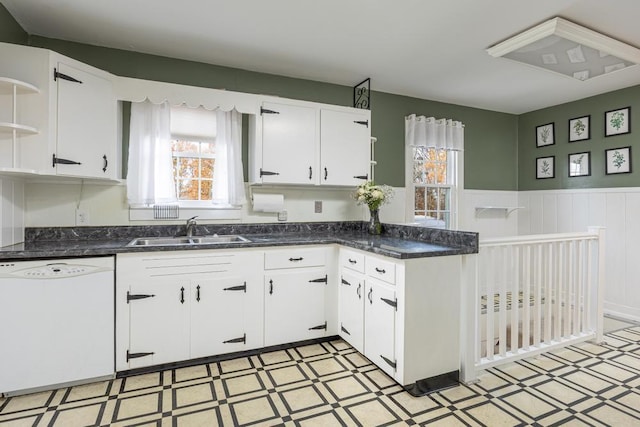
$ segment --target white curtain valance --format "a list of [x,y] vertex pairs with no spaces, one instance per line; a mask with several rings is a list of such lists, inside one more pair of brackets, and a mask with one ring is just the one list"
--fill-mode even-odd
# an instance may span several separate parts
[[464,126],[461,122],[450,119],[436,119],[433,117],[417,116],[414,114],[405,117],[405,143],[409,146],[423,146],[431,148],[460,151],[464,150]]
[[124,77],[117,77],[114,81],[114,90],[117,99],[132,102],[143,102],[147,100],[154,104],[162,104],[166,102],[172,106],[185,105],[192,108],[203,107],[208,110],[214,110],[218,109],[226,112],[233,110],[246,114],[259,114],[261,105],[263,100],[254,94],[191,86]]

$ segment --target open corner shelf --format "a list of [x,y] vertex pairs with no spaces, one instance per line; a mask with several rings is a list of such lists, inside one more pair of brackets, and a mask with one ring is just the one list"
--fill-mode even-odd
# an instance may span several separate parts
[[476,216],[484,212],[503,212],[505,218],[509,216],[512,212],[520,209],[524,209],[524,207],[518,206],[475,206],[475,212]]

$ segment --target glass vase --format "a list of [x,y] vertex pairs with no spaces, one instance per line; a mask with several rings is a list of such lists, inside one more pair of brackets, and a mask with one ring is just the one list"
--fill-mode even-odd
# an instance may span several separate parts
[[369,234],[376,235],[380,235],[382,231],[382,224],[380,223],[379,214],[379,210],[377,209],[370,209],[370,217],[368,226],[368,230]]

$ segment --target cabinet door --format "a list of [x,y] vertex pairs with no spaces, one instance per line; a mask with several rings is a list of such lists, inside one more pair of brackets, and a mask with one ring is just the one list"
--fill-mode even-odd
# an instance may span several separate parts
[[263,132],[262,139],[263,143],[262,174],[262,183],[312,184],[317,182],[318,128],[317,130],[318,113],[316,108],[270,103],[264,103],[262,116]]
[[265,275],[265,345],[268,346],[322,337],[326,334],[325,299],[327,273],[325,269],[311,269],[302,271],[270,273]]
[[181,282],[175,278],[157,278],[152,280],[148,279],[143,283],[138,282],[131,286],[129,306],[130,322],[129,358],[129,368],[134,368],[189,359],[189,319],[190,285],[188,281]]
[[339,298],[339,314],[340,336],[362,354],[364,351],[364,305],[365,285],[364,276],[343,269],[340,279]]
[[366,357],[388,374],[393,377],[395,373],[395,332],[396,310],[395,306],[396,300],[394,287],[375,280],[368,278],[365,300],[365,349],[364,353]]
[[348,112],[328,110],[322,109],[321,114],[321,183],[328,185],[343,185],[354,186],[360,184],[369,179],[371,157],[369,119],[368,113]]
[[244,323],[247,282],[240,277],[234,277],[212,280],[194,280],[191,289],[191,358],[196,358],[244,350],[246,346],[246,339]]
[[58,63],[58,72],[77,80],[81,83],[58,77],[57,82],[58,93],[57,106],[57,148],[55,153],[56,159],[64,159],[81,164],[69,164],[59,163],[55,166],[57,174],[75,176],[105,178],[116,178],[116,148],[117,144],[116,125],[116,104],[111,82],[104,78],[62,63]]

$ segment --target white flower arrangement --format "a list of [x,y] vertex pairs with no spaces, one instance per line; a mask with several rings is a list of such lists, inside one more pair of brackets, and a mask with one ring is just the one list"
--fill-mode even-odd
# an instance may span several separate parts
[[391,187],[387,185],[376,185],[373,181],[369,181],[358,186],[353,196],[359,206],[366,204],[370,210],[378,210],[380,206],[388,202],[393,196],[393,191]]

